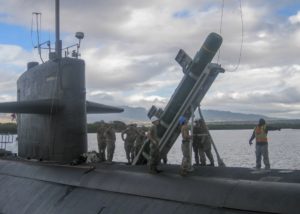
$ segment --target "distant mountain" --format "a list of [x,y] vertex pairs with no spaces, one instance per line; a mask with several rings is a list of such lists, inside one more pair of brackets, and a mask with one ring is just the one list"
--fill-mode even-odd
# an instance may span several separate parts
[[269,120],[273,120],[278,118],[272,118],[262,115],[254,114],[250,114],[236,113],[228,111],[209,110],[202,110],[203,114],[206,121],[211,122],[222,122],[241,121],[257,121],[261,118],[262,118]]
[[[147,114],[148,111],[144,108],[140,107],[136,107],[122,106],[123,109],[124,107],[124,112],[119,114],[112,114],[92,115],[88,115],[88,121],[89,123],[102,120],[107,121],[119,120],[127,123],[134,122],[145,122],[149,121]],[[253,114],[248,114],[236,113],[228,111],[208,110],[202,110],[204,117],[207,122],[221,122],[244,121],[255,121],[257,122],[260,118],[264,118],[269,120],[273,120],[277,118],[271,118],[263,115]],[[199,117],[197,113],[196,112],[196,117]]]
[[4,113],[0,113],[0,123],[8,123],[12,122],[11,114]]
[[123,121],[127,123],[132,122],[144,122],[149,121],[148,117],[147,116],[147,111],[146,109],[141,107],[137,107],[121,106],[121,108],[124,108],[124,112],[120,113],[112,114],[89,114],[87,117],[87,119],[89,123],[103,120],[106,121],[112,121],[116,120]]
[[[206,121],[215,124],[224,124],[222,123],[231,124],[229,123],[238,124],[251,124],[256,123],[261,118],[267,119],[269,123],[281,123],[296,124],[300,124],[300,119],[295,119],[293,120],[289,119],[273,118],[262,115],[256,114],[249,114],[237,113],[228,111],[208,110],[202,110],[202,112]],[[118,120],[127,123],[135,122],[139,123],[150,122],[147,116],[148,110],[142,107],[137,107],[121,106],[124,110],[124,112],[119,114],[88,114],[87,119],[88,123],[92,123],[98,121],[104,120],[105,121],[114,121]],[[11,122],[10,114],[0,114],[0,123],[6,123]],[[199,118],[198,113],[196,113],[196,118]]]

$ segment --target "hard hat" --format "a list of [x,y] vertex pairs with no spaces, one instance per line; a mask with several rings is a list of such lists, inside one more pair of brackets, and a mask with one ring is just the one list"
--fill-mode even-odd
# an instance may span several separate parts
[[151,121],[152,123],[159,120],[160,119],[155,116],[154,115],[151,119]]
[[180,116],[179,119],[179,124],[181,125],[185,123],[186,122],[186,118],[184,116]]

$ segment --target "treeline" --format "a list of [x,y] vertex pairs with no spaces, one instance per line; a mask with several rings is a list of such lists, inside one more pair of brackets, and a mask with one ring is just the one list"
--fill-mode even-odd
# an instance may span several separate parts
[[16,123],[0,123],[0,133],[3,134],[9,133],[12,134],[16,134],[17,132],[17,127]]
[[[237,130],[250,129],[254,129],[254,128],[257,124],[244,124],[236,123],[238,124],[229,123],[231,124],[224,123],[222,124],[209,124],[207,125],[210,130]],[[270,126],[282,129],[300,129],[300,123],[271,123]]]
[[[123,130],[127,128],[125,127],[127,127],[125,123],[121,121],[114,121],[110,123],[109,123],[117,132],[121,132]],[[88,133],[96,133],[99,126],[100,126],[101,122],[94,122],[96,123],[88,124],[87,125],[87,129]]]
[[[255,123],[251,124],[235,123],[208,123],[207,125],[210,130],[236,130],[249,129],[253,129],[256,125]],[[12,134],[16,134],[17,132],[17,127],[16,123],[0,123],[0,133],[3,134],[8,133]],[[300,129],[300,123],[288,123],[284,122],[286,123],[272,123],[271,126],[283,129]],[[127,125],[123,122],[119,121],[114,121],[110,123],[117,132],[119,132],[125,129]],[[97,130],[100,125],[101,122],[94,122],[96,123],[87,124],[87,129],[88,133],[96,133]]]
[[[0,134],[5,134],[9,133],[12,134],[16,134],[17,132],[17,124],[15,123],[0,123]],[[114,129],[118,132],[122,131],[122,130],[126,129],[126,124],[120,121],[113,121],[113,122],[109,124],[112,125]],[[94,122],[96,123],[88,124],[87,125],[87,129],[88,133],[96,133],[97,130],[100,125],[101,122]]]

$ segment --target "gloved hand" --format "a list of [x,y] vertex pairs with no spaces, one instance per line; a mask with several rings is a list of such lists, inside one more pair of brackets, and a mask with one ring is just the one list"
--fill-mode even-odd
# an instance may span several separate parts
[[252,141],[249,141],[249,145],[251,146],[253,144]]

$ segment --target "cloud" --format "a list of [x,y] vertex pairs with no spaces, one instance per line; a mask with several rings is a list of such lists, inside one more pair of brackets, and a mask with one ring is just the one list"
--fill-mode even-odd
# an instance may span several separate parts
[[[82,57],[86,62],[87,97],[91,100],[109,104],[142,106],[147,107],[154,103],[161,106],[165,105],[183,76],[181,69],[174,60],[177,53],[180,48],[184,49],[192,58],[198,51],[206,37],[211,31],[220,32],[221,2],[191,0],[187,1],[171,0],[161,1],[157,0],[149,1],[142,1],[138,0],[126,1],[117,0],[105,1],[92,0],[87,3],[82,0],[73,1],[61,1],[61,25],[62,37],[64,46],[72,44],[76,42],[73,36],[75,31],[82,31],[86,34],[81,47]],[[274,4],[270,1],[242,1],[244,36],[241,63],[237,71],[231,72],[238,62],[242,37],[242,25],[238,1],[225,1],[222,26],[221,30],[223,39],[219,61],[227,71],[219,76],[202,103],[206,107],[222,110],[228,110],[251,113],[263,113],[272,115],[300,117],[300,113],[296,109],[299,105],[299,64],[298,59],[300,44],[299,12],[283,16],[278,14],[278,10],[285,7],[290,7],[280,2]],[[54,31],[54,6],[52,1],[47,2],[31,0],[25,1],[10,0],[1,2],[0,21],[25,26],[30,30],[32,11],[42,11],[42,25],[44,30]],[[14,76],[9,76],[9,69],[17,76],[26,67],[26,63],[32,57],[38,58],[16,46],[6,47],[2,45],[0,49],[0,71],[6,79],[0,82],[1,90],[12,84]],[[13,95],[8,91],[0,94],[7,95]],[[285,4],[291,5],[294,1],[289,1]],[[213,62],[218,61],[216,56]]]
[[300,11],[298,11],[297,14],[289,17],[289,21],[293,24],[299,24],[300,22]]
[[290,66],[274,67],[258,69],[251,69],[247,68],[239,72],[232,72],[221,74],[218,76],[216,81],[203,101],[203,106],[220,110],[229,110],[236,109],[240,112],[247,113],[252,112],[280,117],[295,118],[295,113],[299,107],[300,103],[300,90],[298,84],[300,80],[300,65],[292,65]]
[[0,43],[0,72],[1,76],[0,87],[1,94],[0,95],[1,101],[5,102],[6,101],[12,101],[16,100],[16,82],[22,72],[26,70],[26,64],[29,60],[30,59],[34,58],[34,54],[31,53],[26,51],[19,46],[11,45],[1,45]]

